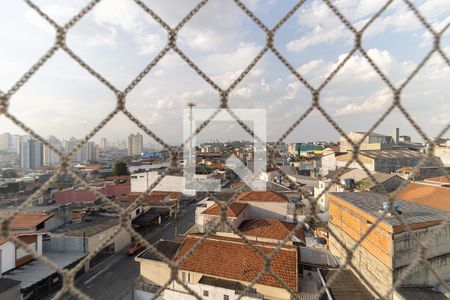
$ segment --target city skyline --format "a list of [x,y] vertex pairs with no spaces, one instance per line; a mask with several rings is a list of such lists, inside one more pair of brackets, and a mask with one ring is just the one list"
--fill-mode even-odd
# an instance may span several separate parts
[[[57,52],[11,100],[9,111],[42,136],[53,135],[63,137],[80,136],[88,133],[115,105],[115,96],[62,52]],[[102,1],[73,28],[67,38],[69,46],[95,69],[120,88],[125,87],[158,52],[165,43],[166,35],[160,26],[130,1]],[[264,45],[264,33],[232,3],[211,1],[179,33],[179,45],[207,75],[224,88],[232,82]],[[209,86],[174,53],[170,51],[130,94],[127,99],[127,108],[151,130],[170,144],[181,144],[182,111],[190,101],[196,102],[198,108],[215,108],[219,103],[219,95]],[[278,32],[275,44],[296,70],[314,86],[318,86],[351,50],[353,37],[324,3],[312,2],[304,5]],[[233,108],[267,108],[268,140],[276,140],[311,104],[311,95],[303,86],[271,53],[267,53],[230,95],[229,105]],[[355,53],[321,94],[321,104],[329,115],[334,118],[345,132],[359,128],[365,132],[388,108],[394,96],[360,53]],[[365,31],[363,43],[368,54],[392,82],[397,86],[417,67],[432,45],[432,39],[411,11],[401,1],[396,1]],[[52,43],[53,30],[34,12],[21,2],[10,3],[10,12],[1,17],[0,25],[6,27],[13,21],[18,25],[1,33],[1,38],[10,40],[10,48],[0,51],[0,90],[7,90]],[[402,104],[430,137],[434,137],[450,122],[448,98],[450,89],[447,83],[450,72],[444,61],[435,55],[425,65],[403,92]],[[338,138],[340,134],[315,110],[287,137],[287,141],[329,140]],[[356,28],[360,28],[382,5],[384,1],[352,1],[339,3],[340,7]],[[264,6],[258,1],[244,1],[268,26],[272,26],[294,5],[294,1],[272,1]],[[151,7],[172,25],[177,23],[197,2],[185,1],[181,4],[170,1],[152,3]],[[449,7],[442,1],[417,1],[419,8],[438,31],[448,20]],[[108,123],[94,138],[105,136],[111,139],[136,131],[138,127],[120,113]],[[42,5],[42,10],[62,23],[83,6],[83,1],[68,1],[63,4],[48,3]],[[392,127],[400,127],[417,141],[419,134],[396,108],[374,131],[389,132]],[[245,136],[241,128],[229,126],[222,132],[231,138]],[[0,115],[0,127],[16,133],[17,127]],[[449,30],[443,35],[442,48],[449,54]],[[210,18],[220,10],[222,17],[221,23]],[[125,19],[119,17],[122,11],[130,11]],[[205,139],[215,138],[212,131]],[[403,51],[413,47],[418,51]]]

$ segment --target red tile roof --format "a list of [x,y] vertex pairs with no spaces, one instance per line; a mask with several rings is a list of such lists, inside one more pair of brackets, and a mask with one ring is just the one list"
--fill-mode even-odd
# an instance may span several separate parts
[[[230,217],[238,217],[247,206],[247,204],[245,203],[233,203],[228,206],[227,211],[227,216]],[[202,214],[215,215],[220,215],[221,213],[221,209],[217,204],[213,204],[213,205],[202,212]]]
[[236,183],[231,184],[231,188],[234,189],[238,189],[246,185],[245,182],[241,181]]
[[420,204],[425,205],[432,207],[441,209],[446,211],[450,211],[450,188],[416,183],[410,183],[399,193],[398,198]]
[[435,182],[440,183],[450,183],[450,181],[447,176],[440,176],[436,177],[426,178],[425,181]]
[[[16,237],[19,236],[34,236],[38,234],[39,233],[34,232],[24,231],[20,232],[16,231],[14,232],[10,232],[8,236],[10,238]],[[5,240],[0,240],[0,246],[9,241],[9,239],[3,239]]]
[[[264,259],[252,248],[240,239],[235,239],[213,236],[204,240],[181,264],[181,269],[227,279],[247,282],[251,282],[264,268]],[[285,246],[271,259],[271,269],[291,288],[295,291],[298,291],[298,283],[297,252],[295,247]],[[188,235],[174,258],[174,262],[180,260],[202,237],[202,235]],[[283,288],[283,285],[279,282],[272,275],[264,274],[259,281],[260,284],[276,287]],[[272,253],[276,246],[272,244],[257,242],[256,244],[264,254],[268,254]]]
[[[284,240],[289,233],[294,230],[296,224],[283,221],[279,220],[265,219],[256,219],[252,220],[247,220],[242,223],[239,227],[239,229],[244,235],[249,236],[264,238],[279,240]],[[305,241],[303,229],[301,228],[295,232],[295,236],[302,241]]]
[[[168,195],[168,200],[177,200],[181,197],[181,193],[179,192],[156,191],[155,191],[153,191],[148,195],[146,195],[142,201],[144,203],[147,205],[156,205],[161,203]],[[130,203],[134,202],[142,193],[136,192],[132,192],[128,194],[127,194],[124,199],[125,200]]]
[[34,228],[45,221],[52,217],[52,215],[43,214],[35,213],[22,213],[24,214],[19,214],[11,220],[10,227],[10,228],[15,229],[23,229]]
[[279,193],[271,191],[248,191],[244,192],[241,192],[236,198],[237,201],[250,202],[288,202],[288,199],[286,195]]

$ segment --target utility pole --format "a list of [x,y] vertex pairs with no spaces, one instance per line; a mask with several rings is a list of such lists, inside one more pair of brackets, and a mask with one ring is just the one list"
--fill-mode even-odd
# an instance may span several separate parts
[[175,214],[175,230],[174,228],[175,234],[175,238],[177,241],[178,235],[178,221],[179,205],[179,200],[181,199],[177,199],[176,201]]
[[192,155],[192,147],[193,129],[193,115],[192,111],[196,104],[192,102],[190,102],[186,105],[189,107],[190,112],[189,116],[190,124],[190,132],[189,149],[189,161],[191,160],[193,156]]

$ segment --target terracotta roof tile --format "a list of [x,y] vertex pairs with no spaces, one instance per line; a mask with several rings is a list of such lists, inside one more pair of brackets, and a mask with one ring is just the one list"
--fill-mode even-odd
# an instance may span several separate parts
[[245,182],[241,181],[231,184],[231,188],[234,189],[238,189],[246,185]]
[[[227,279],[247,282],[251,282],[264,268],[264,259],[252,248],[241,240],[215,236],[206,238],[181,264],[181,269]],[[293,247],[284,246],[272,259],[271,264],[271,269],[291,288],[296,292],[298,289],[297,250]],[[188,235],[175,257],[174,262],[179,260],[203,237],[200,235]],[[265,274],[259,281],[260,284],[282,288],[284,287],[274,276]],[[269,254],[274,251],[275,244],[257,243],[256,244],[264,254]]]
[[450,181],[447,176],[440,176],[436,177],[426,178],[425,181],[441,183],[450,183]]
[[247,191],[245,192],[241,192],[236,198],[237,201],[250,202],[288,202],[288,197],[283,194],[271,191]]
[[[247,206],[247,204],[245,203],[233,203],[228,206],[227,211],[227,216],[230,217],[238,217]],[[202,212],[203,214],[214,215],[220,215],[221,213],[221,209],[217,204],[213,204],[213,205]]]
[[24,229],[33,228],[37,226],[52,217],[52,215],[35,213],[22,213],[24,214],[19,214],[15,217],[12,220],[10,224],[10,228],[15,229]]
[[[265,238],[280,240],[284,240],[289,233],[294,230],[296,224],[283,221],[279,220],[265,219],[256,219],[252,220],[247,220],[242,223],[239,227],[239,229],[244,235],[249,236]],[[303,229],[300,229],[295,232],[295,236],[302,241],[305,241]]]
[[[168,200],[176,200],[180,198],[181,194],[180,192],[155,191],[152,191],[151,194],[145,196],[143,200],[143,202],[147,205],[156,205],[161,203],[168,195]],[[127,194],[124,199],[125,200],[129,203],[131,203],[135,201],[142,193],[134,192],[130,192],[132,193]]]
[[420,204],[429,206],[434,208],[438,208],[446,211],[450,211],[450,188],[423,184],[415,183],[410,183],[401,190],[398,196],[400,199]]
[[[13,238],[19,236],[34,236],[38,234],[39,233],[26,231],[19,232],[21,231],[16,231],[14,232],[10,232],[8,236],[9,238]],[[3,239],[5,240],[0,240],[0,246],[9,241],[9,239]]]

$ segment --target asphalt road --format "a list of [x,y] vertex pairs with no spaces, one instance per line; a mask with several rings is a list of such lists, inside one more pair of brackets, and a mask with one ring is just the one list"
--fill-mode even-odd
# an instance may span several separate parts
[[[76,286],[87,295],[94,299],[105,300],[114,300],[131,299],[133,284],[135,280],[139,275],[139,264],[134,261],[134,257],[125,256],[127,248],[107,258],[92,268],[76,280]],[[172,218],[144,235],[144,238],[152,244],[161,239],[169,240],[175,238],[175,220]],[[188,208],[181,210],[178,222],[178,234],[186,232],[195,222],[195,203],[188,207]],[[74,299],[69,296],[64,299]]]

